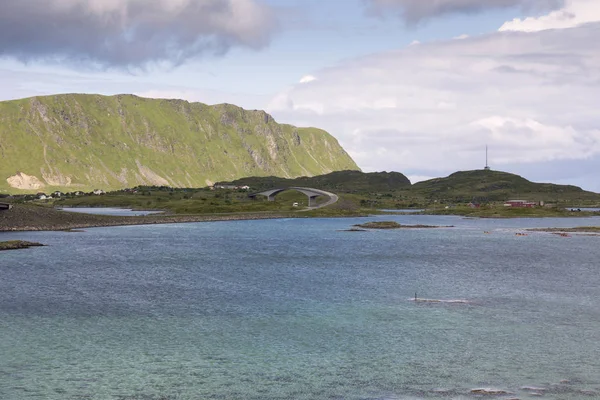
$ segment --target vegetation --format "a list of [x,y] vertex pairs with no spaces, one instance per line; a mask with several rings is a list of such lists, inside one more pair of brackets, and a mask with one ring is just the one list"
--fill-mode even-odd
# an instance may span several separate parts
[[600,194],[587,192],[576,186],[560,185],[545,183],[533,183],[520,176],[504,172],[488,170],[474,170],[457,172],[445,178],[440,178],[417,183],[410,188],[417,197],[443,203],[462,203],[475,202],[479,203],[502,202],[512,199],[524,199],[537,202],[578,204],[591,202],[595,204],[600,202]]
[[211,106],[179,100],[154,100],[128,95],[110,96],[69,94],[0,102],[0,192],[14,192],[19,188],[25,193],[103,189],[107,191],[142,185],[182,187],[206,187],[215,181],[250,176],[312,176],[339,170],[358,170],[357,166],[334,138],[324,131],[313,128],[298,128],[277,123],[265,111],[250,111],[226,104]]
[[375,192],[389,192],[401,189],[407,189],[411,187],[411,181],[404,175],[397,172],[392,172],[364,173],[359,171],[348,170],[344,171],[338,171],[323,175],[311,177],[302,177],[294,179],[290,179],[274,177],[250,177],[224,183],[239,186],[249,186],[257,191],[274,188],[283,187],[310,187],[337,193],[342,193],[367,194]]
[[[566,205],[589,206],[600,204],[600,195],[582,190],[578,187],[533,183],[515,175],[492,171],[473,171],[454,174],[449,177],[411,185],[403,174],[395,173],[365,173],[354,171],[342,171],[311,178],[288,179],[269,177],[255,177],[219,184],[230,187],[250,185],[250,190],[205,188],[173,188],[166,186],[144,186],[111,192],[104,195],[78,195],[72,192],[51,200],[33,200],[36,205],[51,207],[122,207],[151,210],[163,210],[172,215],[194,215],[291,213],[297,217],[336,217],[359,216],[384,213],[388,210],[401,210],[407,208],[418,208],[425,214],[458,215],[495,218],[583,216],[600,215],[600,213],[572,212],[565,209]],[[251,199],[250,194],[276,187],[312,187],[333,192],[339,196],[339,202],[324,208],[307,210],[307,197],[297,191],[287,191],[279,194],[273,203],[261,195]],[[504,207],[503,203],[511,197],[529,199],[553,199],[551,204],[533,208],[518,208]],[[502,200],[481,202],[482,180],[486,182],[487,188],[502,186],[506,194]],[[27,195],[2,200],[14,203],[31,203],[35,196]],[[328,201],[326,197],[317,198],[317,203]],[[472,191],[468,192],[468,181],[474,185]],[[493,191],[495,198],[501,198],[497,191]],[[459,198],[465,201],[454,202]]]
[[[165,210],[174,214],[209,214],[232,213],[274,212],[282,212],[297,211],[305,207],[307,202],[307,197],[299,192],[285,192],[278,195],[275,202],[269,202],[266,197],[249,198],[248,191],[242,190],[214,189],[177,189],[162,187],[139,187],[131,190],[116,191],[99,196],[92,195],[80,196],[65,196],[59,199],[48,200],[46,204],[52,204],[57,207],[123,207],[141,210]],[[300,207],[294,207],[294,203],[298,203]]]
[[[548,184],[531,182],[517,175],[498,171],[478,170],[454,173],[448,177],[435,179],[411,185],[407,178],[399,173],[364,173],[357,171],[342,171],[316,177],[292,179],[269,177],[244,178],[230,183],[236,185],[248,185],[255,191],[271,188],[297,186],[312,187],[344,195],[344,199],[367,212],[373,212],[377,210],[428,209],[441,214],[469,214],[476,215],[513,213],[561,213],[563,208],[573,206],[594,206],[600,204],[600,194],[585,191],[575,186]],[[554,210],[550,207],[546,210],[507,211],[502,207],[504,202],[511,199],[522,199],[554,205]],[[467,208],[468,203],[473,203],[494,208],[494,212]]]

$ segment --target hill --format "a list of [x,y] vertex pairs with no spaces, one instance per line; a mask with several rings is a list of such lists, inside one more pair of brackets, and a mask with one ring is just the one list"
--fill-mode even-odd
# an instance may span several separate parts
[[534,183],[518,175],[498,171],[484,170],[474,170],[457,172],[445,178],[439,178],[417,183],[412,186],[411,191],[414,195],[430,200],[435,200],[449,202],[469,202],[474,200],[481,202],[505,201],[511,199],[524,199],[534,201],[559,202],[580,201],[600,201],[600,194],[586,191],[577,186],[559,185],[548,183]]
[[250,186],[254,192],[259,190],[283,187],[310,187],[330,191],[342,193],[357,193],[355,194],[378,192],[387,192],[411,188],[411,181],[403,174],[396,172],[390,172],[364,173],[360,171],[337,171],[325,175],[310,177],[304,177],[293,179],[286,179],[274,177],[258,177],[244,178],[230,182],[221,183],[239,186]]
[[182,187],[203,187],[220,180],[231,180],[246,176],[276,176],[288,178],[319,175],[341,170],[356,170],[360,169],[333,137],[326,132],[315,128],[300,128],[275,122],[271,116],[263,111],[250,111],[226,104],[211,106],[179,100],[156,100],[127,95],[110,96],[68,94],[0,102],[0,192],[61,190],[68,191],[100,189],[111,190],[142,185]]

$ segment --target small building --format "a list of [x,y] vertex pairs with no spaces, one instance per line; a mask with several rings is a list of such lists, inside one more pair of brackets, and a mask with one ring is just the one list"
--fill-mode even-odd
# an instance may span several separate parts
[[473,208],[480,208],[481,206],[481,204],[476,202],[472,202],[468,204],[468,207]]
[[239,189],[242,190],[250,190],[250,187],[246,185],[244,186],[240,186]]
[[215,185],[217,186],[213,186],[217,189],[235,190],[239,189],[238,188],[237,186],[231,185]]
[[521,208],[533,208],[537,206],[537,203],[528,201],[526,200],[510,200],[504,203],[505,208],[506,207]]
[[54,191],[56,192],[52,193],[52,197],[55,198],[59,198],[63,196],[65,194],[59,191]]
[[40,200],[44,200],[48,199],[48,195],[47,195],[44,193],[40,192],[36,194],[36,198]]
[[95,189],[93,192],[94,195],[104,195],[106,192],[103,190],[99,189]]

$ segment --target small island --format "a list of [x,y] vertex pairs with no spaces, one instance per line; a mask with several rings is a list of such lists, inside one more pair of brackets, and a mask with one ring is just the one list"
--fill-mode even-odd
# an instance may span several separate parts
[[16,241],[12,241],[0,242],[0,251],[24,249],[32,247],[37,247],[46,246],[40,243],[15,240]]
[[394,221],[376,221],[374,222],[370,222],[362,224],[357,224],[353,226],[355,227],[365,229],[380,229],[384,230],[391,229],[420,229],[443,228],[449,228],[453,226],[442,226],[420,225],[402,225]]

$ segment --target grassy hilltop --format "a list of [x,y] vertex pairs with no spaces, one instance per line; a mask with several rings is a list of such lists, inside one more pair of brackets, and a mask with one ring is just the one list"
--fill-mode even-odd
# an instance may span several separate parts
[[596,202],[600,201],[600,195],[596,193],[585,191],[579,187],[568,185],[559,185],[548,183],[538,183],[532,182],[518,175],[499,171],[487,170],[474,170],[457,172],[447,177],[434,179],[417,183],[412,186],[411,191],[415,196],[428,200],[436,200],[446,202],[468,202],[473,201],[485,203],[490,202],[503,202],[510,199],[521,199],[533,201],[558,202]]
[[211,106],[179,100],[156,100],[127,95],[111,96],[69,94],[0,102],[0,192],[72,191],[100,189],[111,190],[142,185],[182,187],[204,187],[221,180],[231,180],[246,176],[279,176],[288,178],[319,175],[340,170],[359,170],[357,166],[331,135],[316,128],[298,128],[277,123],[265,111],[250,111],[226,104]]
[[265,189],[284,187],[311,187],[334,192],[349,193],[370,193],[380,191],[385,191],[385,192],[409,188],[411,184],[410,180],[403,174],[396,172],[390,172],[364,173],[360,171],[339,171],[328,174],[311,177],[303,177],[292,179],[273,177],[254,177],[244,178],[231,182],[225,183],[238,186],[249,186],[255,190],[259,191]]
[[413,184],[401,173],[394,172],[364,173],[357,171],[340,171],[320,176],[289,179],[270,177],[262,177],[244,178],[230,183],[237,185],[247,185],[257,191],[270,188],[296,186],[313,187],[338,193],[351,195],[369,205],[393,208],[416,207],[424,207],[430,204],[446,204],[475,202],[484,203],[504,202],[510,199],[523,199],[533,201],[543,201],[551,203],[560,203],[579,204],[600,203],[600,194],[586,191],[576,186],[532,182],[518,175],[499,171],[483,170],[457,172],[447,177],[434,179]]

